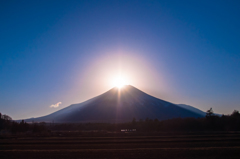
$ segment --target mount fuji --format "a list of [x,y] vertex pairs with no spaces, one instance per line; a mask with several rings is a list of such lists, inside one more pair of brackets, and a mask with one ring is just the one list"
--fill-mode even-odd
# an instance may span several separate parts
[[120,89],[115,87],[104,93],[98,96],[84,102],[77,104],[73,104],[60,110],[48,115],[36,118],[26,119],[25,122],[48,122],[65,123],[88,122],[108,122],[115,123],[132,121],[133,118],[140,119],[146,119],[146,118],[162,120],[181,117],[181,118],[192,117],[197,118],[205,116],[204,112],[198,111],[191,109],[187,109],[190,107],[185,107],[162,100],[147,94],[140,90],[130,85],[127,85]]

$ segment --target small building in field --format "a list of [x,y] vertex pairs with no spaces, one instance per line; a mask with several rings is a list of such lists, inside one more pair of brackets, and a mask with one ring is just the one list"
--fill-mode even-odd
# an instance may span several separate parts
[[136,132],[136,129],[121,129],[121,132]]

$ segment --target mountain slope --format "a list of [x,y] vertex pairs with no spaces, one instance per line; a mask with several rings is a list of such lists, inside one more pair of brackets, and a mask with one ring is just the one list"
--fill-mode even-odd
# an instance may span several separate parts
[[[182,108],[186,109],[190,111],[194,112],[203,116],[206,116],[206,112],[203,111],[192,106],[183,104],[176,104]],[[218,116],[222,116],[222,114],[214,113],[214,115]]]
[[176,104],[182,108],[186,109],[190,111],[194,112],[203,116],[206,116],[206,112],[203,111],[192,106],[183,104]]
[[74,104],[67,107],[49,115],[37,118],[26,120],[27,121],[31,121],[33,120],[37,122],[45,121],[46,122],[98,122],[122,122],[131,121],[134,117],[137,119],[143,119],[147,118],[163,120],[172,118],[181,117],[203,117],[203,115],[188,110],[180,107],[172,103],[151,96],[132,86],[128,85],[121,89],[113,88],[103,94],[82,103],[78,104]]

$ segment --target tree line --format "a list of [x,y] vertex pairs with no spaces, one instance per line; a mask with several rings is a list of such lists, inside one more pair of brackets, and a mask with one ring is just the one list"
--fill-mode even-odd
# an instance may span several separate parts
[[11,117],[7,115],[2,115],[0,112],[0,132],[2,131],[14,133],[24,132],[28,132],[35,133],[47,131],[47,127],[42,123],[38,123],[30,124],[27,123],[23,120],[20,122],[13,121]]
[[91,130],[104,131],[121,131],[121,129],[135,129],[139,132],[147,132],[170,131],[240,131],[240,112],[235,109],[231,115],[225,115],[219,116],[214,114],[214,113],[211,107],[206,113],[206,116],[202,118],[176,118],[160,121],[157,119],[151,119],[149,118],[137,120],[134,117],[131,122],[121,123],[67,123],[49,124],[47,129],[58,131],[86,131]]
[[36,133],[34,132],[53,131],[94,131],[92,130],[99,131],[121,131],[121,129],[135,129],[139,132],[149,132],[172,131],[240,131],[240,112],[235,109],[231,115],[225,115],[219,116],[214,114],[212,108],[206,112],[206,116],[202,118],[176,118],[160,121],[157,119],[151,119],[149,118],[137,120],[134,117],[131,122],[119,123],[54,123],[56,124],[50,123],[32,123],[30,124],[23,121],[19,122],[15,122],[9,116],[0,114],[0,131],[4,130],[9,131],[13,133],[22,132],[29,132]]

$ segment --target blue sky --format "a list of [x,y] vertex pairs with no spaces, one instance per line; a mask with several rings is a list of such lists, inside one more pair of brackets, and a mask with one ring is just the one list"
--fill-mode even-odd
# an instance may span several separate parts
[[[66,1],[61,0],[55,1],[23,1],[1,0],[0,7],[0,111],[16,119],[20,119],[45,115],[75,103],[79,103],[98,95],[111,88],[110,81],[120,69],[131,80],[130,84],[156,97],[175,103],[182,103],[191,105],[205,111],[211,107],[218,113],[230,114],[234,109],[240,110],[240,30],[240,1],[203,1],[177,1],[172,0],[164,1],[118,1],[114,0],[108,1],[91,0],[85,1]],[[60,102],[59,107],[50,107]]]

